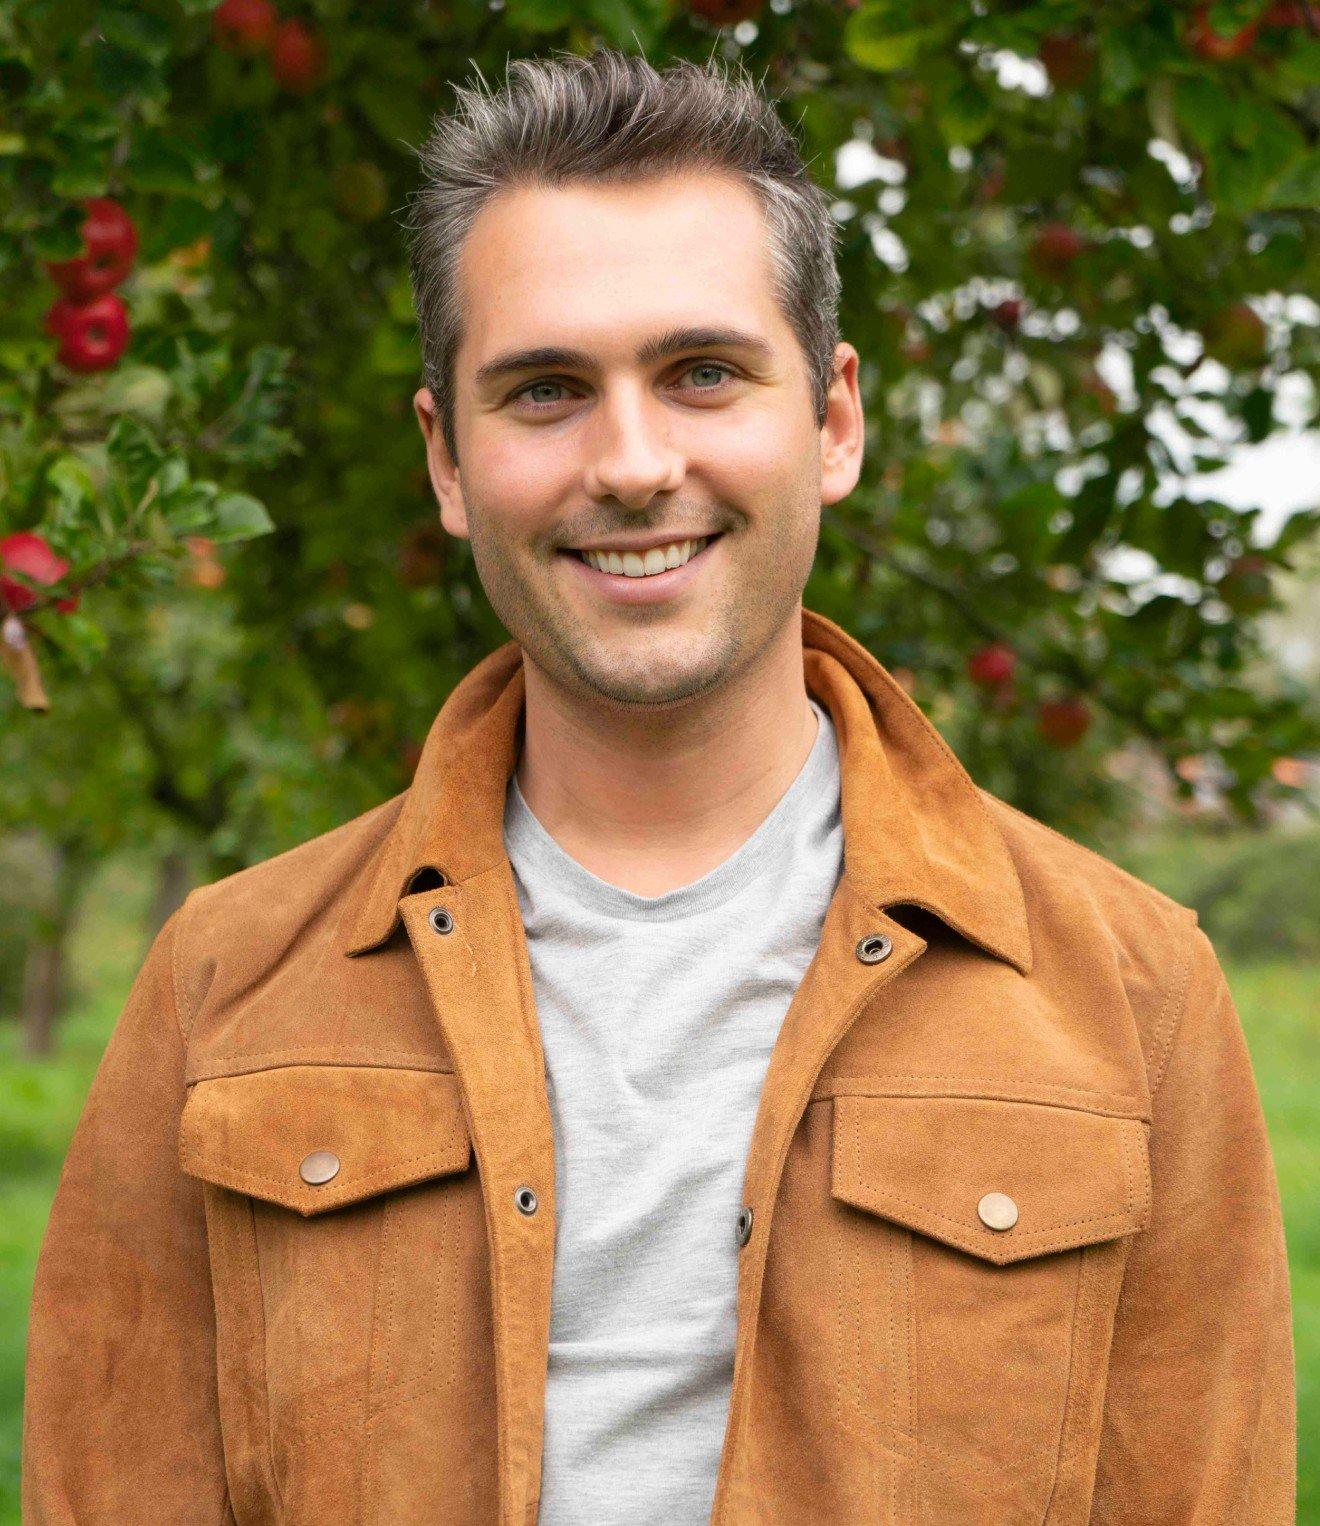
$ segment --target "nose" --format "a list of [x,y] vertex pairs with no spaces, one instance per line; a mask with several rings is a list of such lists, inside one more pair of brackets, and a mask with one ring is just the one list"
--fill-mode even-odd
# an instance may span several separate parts
[[686,460],[672,443],[670,422],[661,403],[650,397],[643,389],[628,385],[618,387],[603,396],[593,422],[589,459],[585,471],[585,489],[595,499],[613,498],[631,507],[643,507],[655,494],[673,491],[682,485]]

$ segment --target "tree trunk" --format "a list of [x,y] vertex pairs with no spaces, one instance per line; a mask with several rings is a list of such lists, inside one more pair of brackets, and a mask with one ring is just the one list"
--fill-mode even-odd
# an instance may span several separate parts
[[150,911],[147,938],[148,948],[168,918],[182,903],[192,887],[192,870],[188,854],[179,847],[165,853],[158,865],[156,886]]
[[49,910],[37,918],[25,961],[22,1019],[25,1053],[36,1058],[54,1054],[57,1025],[65,1010],[67,995],[66,952],[81,900],[87,858],[61,842],[50,843],[53,875]]
[[54,1036],[56,1023],[64,1004],[63,945],[58,935],[52,936],[43,930],[34,934],[28,946],[25,962],[22,1013],[25,1052],[31,1056],[50,1056],[54,1051]]

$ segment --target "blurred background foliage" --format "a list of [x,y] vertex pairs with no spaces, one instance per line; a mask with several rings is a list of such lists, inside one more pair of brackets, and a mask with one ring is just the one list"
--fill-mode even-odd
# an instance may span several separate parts
[[[9,819],[66,816],[71,773],[97,774],[121,746],[151,774],[141,804],[187,845],[208,878],[285,846],[406,786],[425,730],[452,682],[505,635],[480,592],[467,546],[441,531],[410,402],[420,363],[400,222],[415,181],[414,152],[457,79],[499,76],[510,54],[611,44],[666,56],[738,58],[780,103],[840,219],[845,335],[860,350],[869,439],[859,489],[826,514],[807,602],[849,628],[909,686],[984,785],[1061,828],[1085,835],[1120,817],[1133,796],[1108,760],[1135,741],[1161,760],[1176,794],[1193,794],[1177,764],[1190,755],[1213,763],[1230,807],[1249,820],[1298,789],[1277,764],[1314,750],[1320,721],[1312,689],[1271,660],[1260,635],[1292,557],[1316,535],[1320,511],[1305,507],[1262,539],[1256,510],[1187,494],[1182,479],[1315,414],[1318,11],[1301,5],[891,3],[620,0],[271,5],[270,0],[31,1],[0,4],[0,273],[8,298],[0,347],[0,530],[39,537],[65,574],[35,583],[13,570],[4,655],[16,674],[15,643],[41,682],[4,686],[7,748],[32,762]],[[108,203],[131,228],[132,260],[100,301],[121,304],[89,356],[77,303],[51,315],[92,235],[87,204]],[[55,729],[80,732],[95,714],[113,745],[69,750],[58,771],[42,765]]]

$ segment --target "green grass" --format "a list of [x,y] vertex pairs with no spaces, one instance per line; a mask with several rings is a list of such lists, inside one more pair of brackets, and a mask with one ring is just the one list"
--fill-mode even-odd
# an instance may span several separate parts
[[[144,897],[142,876],[123,866],[113,866],[88,897],[95,910],[77,937],[73,951],[84,995],[64,1027],[60,1056],[49,1062],[29,1061],[19,1055],[13,1024],[0,1024],[0,1355],[0,1523],[18,1523],[23,1361],[27,1314],[36,1257],[66,1148],[102,1050],[145,949],[141,932]],[[1320,1160],[1320,1079],[1315,1058],[1320,1051],[1320,966],[1282,963],[1234,964],[1224,962],[1248,1040],[1279,1173],[1290,1253],[1298,1375],[1300,1431],[1298,1522],[1320,1526]]]

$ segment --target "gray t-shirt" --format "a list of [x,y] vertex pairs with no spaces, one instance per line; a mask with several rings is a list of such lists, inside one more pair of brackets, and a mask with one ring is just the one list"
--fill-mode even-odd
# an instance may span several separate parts
[[541,1526],[702,1526],[709,1521],[730,1396],[736,1331],[737,1231],[746,1156],[770,1054],[793,994],[812,960],[843,863],[838,753],[829,713],[811,697],[819,723],[815,744],[798,775],[754,833],[725,862],[687,886],[650,898],[607,883],[567,855],[535,817],[511,775],[503,824],[529,946],[556,1148],[557,1219],[540,1517]]

